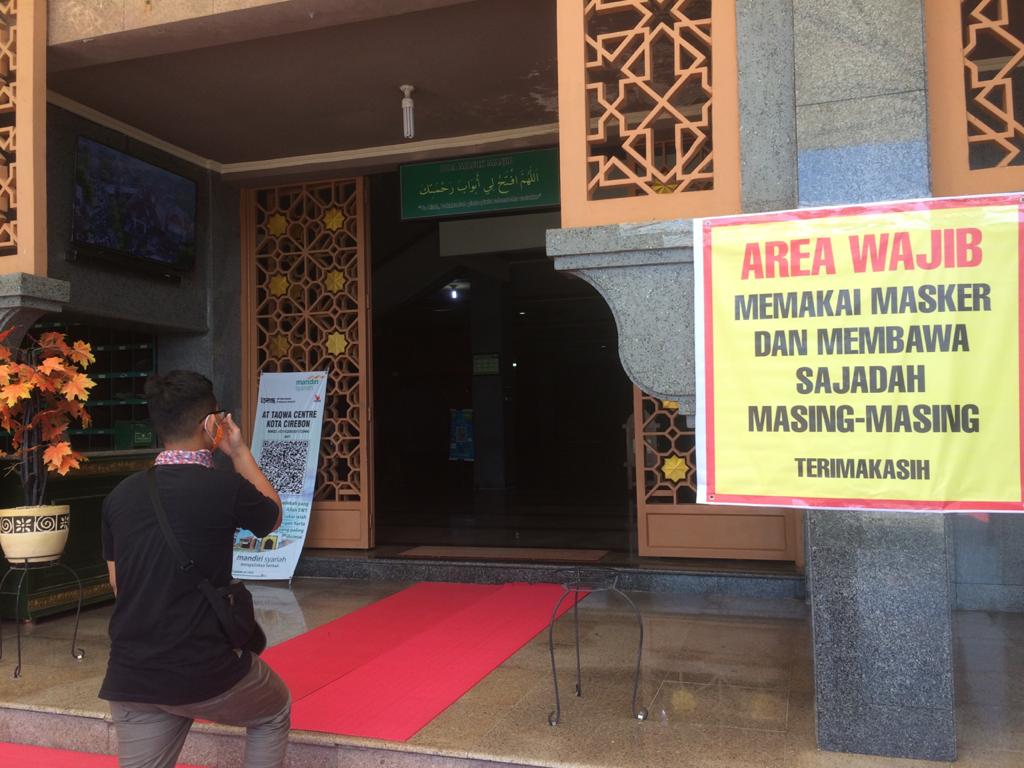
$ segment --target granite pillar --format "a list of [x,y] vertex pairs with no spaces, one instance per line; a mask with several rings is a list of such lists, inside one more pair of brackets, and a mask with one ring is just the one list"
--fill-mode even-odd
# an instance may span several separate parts
[[790,209],[796,206],[797,188],[797,157],[794,64],[793,0],[736,0],[737,39],[742,42],[737,49],[740,137],[741,195],[743,211],[747,213]]
[[953,652],[951,614],[953,597],[948,565],[947,516],[936,514],[818,510],[808,512],[810,598],[812,610],[817,739],[821,749],[898,757],[950,761],[955,759]]
[[794,0],[795,87],[799,199],[800,207],[925,197],[930,195],[927,95],[922,0],[863,0],[855,4],[842,0]]
[[0,330],[13,329],[6,341],[7,346],[14,348],[19,346],[29,328],[44,315],[61,311],[70,299],[70,284],[64,281],[22,273],[0,274]]
[[696,407],[693,330],[693,233],[691,220],[669,221],[549,230],[547,234],[547,254],[554,259],[554,269],[568,271],[590,283],[608,303],[616,323],[620,359],[627,375],[639,388],[658,397],[677,401],[684,413],[693,414]]
[[[743,212],[929,196],[930,186],[922,0],[867,0],[854,4],[841,0],[736,0]],[[946,517],[928,514],[809,511],[809,587],[813,616],[818,744],[823,750],[947,760],[955,757],[950,564]],[[569,271],[592,284],[610,305],[616,321],[620,356],[627,375],[643,391],[679,402],[683,413],[695,413],[692,221],[679,220],[551,230],[546,245],[556,269]]]
[[[808,536],[813,633],[818,744],[822,749],[948,761],[955,757],[951,607],[954,593],[946,518],[933,514],[811,511]],[[799,206],[872,202],[931,195],[925,54],[922,0],[865,0],[854,5],[842,0],[794,0],[794,34]]]

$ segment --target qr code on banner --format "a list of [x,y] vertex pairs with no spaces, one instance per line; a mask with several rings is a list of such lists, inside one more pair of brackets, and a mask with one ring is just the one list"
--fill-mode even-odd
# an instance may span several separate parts
[[264,441],[259,462],[261,470],[278,493],[297,495],[302,492],[309,443],[304,441]]

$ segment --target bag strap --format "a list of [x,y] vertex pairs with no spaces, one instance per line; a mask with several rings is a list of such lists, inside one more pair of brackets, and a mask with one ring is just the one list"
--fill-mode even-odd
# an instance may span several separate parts
[[[157,487],[155,467],[151,467],[147,472],[147,481],[150,497],[164,538],[178,562],[181,570],[187,573],[194,571],[196,567],[195,562],[185,554],[171,528],[164,508],[160,500]],[[197,571],[193,574],[201,581],[207,581],[206,577]]]

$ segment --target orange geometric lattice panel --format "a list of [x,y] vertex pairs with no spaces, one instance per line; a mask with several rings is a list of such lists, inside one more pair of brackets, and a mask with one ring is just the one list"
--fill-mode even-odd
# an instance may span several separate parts
[[15,121],[16,117],[17,39],[17,4],[15,0],[0,1],[0,255],[11,255],[17,252],[17,177]]
[[15,156],[16,151],[15,142],[15,126],[11,125],[6,127],[0,126],[0,218],[14,218],[14,212],[18,205],[16,187],[16,177],[17,163],[12,160]]
[[359,502],[362,496],[360,459],[361,413],[365,400],[360,354],[366,342],[358,298],[362,279],[359,255],[360,199],[354,179],[257,190],[255,218],[256,360],[259,371],[329,371],[329,376],[316,489],[316,500]]
[[587,108],[587,199],[680,193],[714,189],[712,138],[711,0],[585,0],[584,26]]
[[637,460],[642,462],[643,487],[638,487],[638,499],[641,504],[694,504],[696,499],[696,448],[694,431],[686,426],[686,416],[679,412],[678,404],[658,399],[641,392],[637,428]]
[[16,102],[15,93],[15,83],[17,68],[17,28],[14,17],[0,7],[0,114],[14,111]]
[[1024,165],[1024,4],[1017,0],[961,0],[963,52],[970,169]]
[[15,251],[17,246],[17,221],[9,220],[0,224],[0,254],[6,255]]

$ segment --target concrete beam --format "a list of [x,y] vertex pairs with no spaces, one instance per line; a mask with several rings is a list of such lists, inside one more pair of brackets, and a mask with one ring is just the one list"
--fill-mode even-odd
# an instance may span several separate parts
[[399,15],[464,3],[471,0],[395,0],[385,3],[373,0],[164,0],[49,0],[49,70],[59,71],[293,33]]

